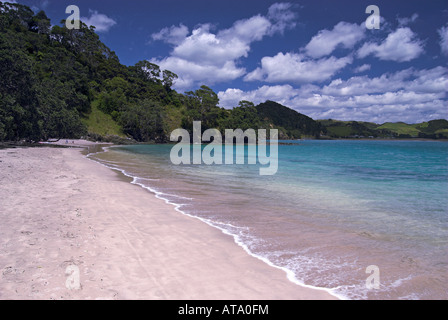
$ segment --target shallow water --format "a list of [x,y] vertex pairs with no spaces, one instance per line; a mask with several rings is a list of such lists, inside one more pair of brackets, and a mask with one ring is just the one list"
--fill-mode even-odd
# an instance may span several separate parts
[[[272,176],[259,176],[259,165],[172,165],[169,155],[172,145],[141,145],[109,148],[107,152],[94,154],[90,157],[133,178],[133,182],[142,186],[176,206],[178,211],[196,217],[234,236],[236,242],[251,254],[287,271],[289,280],[301,284],[326,288],[338,297],[353,299],[448,299],[448,142],[418,141],[289,141],[288,145],[279,145],[279,165],[277,174]],[[366,268],[373,265],[379,268],[379,289],[368,289]]]

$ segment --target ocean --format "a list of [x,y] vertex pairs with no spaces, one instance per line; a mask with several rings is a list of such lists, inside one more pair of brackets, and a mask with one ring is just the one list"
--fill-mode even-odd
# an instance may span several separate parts
[[132,182],[144,188],[170,204],[181,214],[193,216],[233,237],[235,242],[249,254],[285,271],[285,278],[299,285],[323,288],[341,299],[448,299],[448,143],[435,141],[386,141],[368,140],[332,141],[307,140],[303,141],[283,141],[278,148],[278,170],[275,175],[261,176],[259,172],[260,165],[241,164],[227,165],[173,165],[170,160],[171,145],[137,145],[106,148],[106,152],[92,153],[88,157],[131,178]]

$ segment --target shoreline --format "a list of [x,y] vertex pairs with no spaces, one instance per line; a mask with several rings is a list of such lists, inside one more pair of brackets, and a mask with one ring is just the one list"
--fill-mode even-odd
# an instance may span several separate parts
[[[0,254],[0,299],[156,299],[179,300],[259,300],[338,299],[325,289],[310,288],[290,282],[284,270],[277,269],[249,254],[234,242],[233,238],[195,218],[179,213],[173,206],[138,186],[122,181],[117,172],[83,156],[78,148],[87,147],[80,142],[75,148],[21,148],[0,150],[1,181],[9,187],[0,190],[2,201],[0,213],[4,227],[1,232],[0,241],[3,250]],[[78,266],[81,286],[80,290],[69,290],[66,286],[68,266]]]
[[[346,297],[332,292],[333,290],[329,288],[323,288],[305,284],[298,279],[292,270],[277,265],[265,257],[256,254],[251,251],[244,242],[241,241],[240,237],[217,225],[212,221],[187,213],[180,209],[181,205],[175,203],[168,199],[160,195],[163,193],[137,182],[138,177],[130,175],[123,170],[118,168],[112,168],[105,164],[89,158],[90,155],[93,155],[104,151],[97,152],[89,153],[85,157],[113,171],[119,172],[122,177],[130,180],[126,182],[138,186],[148,191],[157,198],[173,207],[180,214],[199,221],[215,229],[232,238],[234,243],[246,252],[250,256],[262,262],[272,268],[283,271],[288,281],[296,285],[304,288],[326,292],[334,298],[332,299],[345,300],[348,298]],[[114,146],[107,146],[102,149],[105,149]]]

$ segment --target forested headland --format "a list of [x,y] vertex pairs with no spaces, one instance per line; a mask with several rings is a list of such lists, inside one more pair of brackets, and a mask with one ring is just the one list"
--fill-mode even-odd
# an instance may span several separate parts
[[375,124],[352,121],[346,122],[331,120],[317,121],[270,100],[256,106],[251,101],[242,101],[232,109],[220,108],[218,96],[206,84],[194,91],[179,93],[172,88],[178,76],[169,70],[161,70],[159,66],[143,60],[130,67],[121,64],[115,52],[102,43],[94,29],[81,22],[80,28],[70,30],[65,27],[65,21],[53,26],[44,11],[34,13],[28,6],[0,2],[0,141],[45,141],[49,139],[89,137],[94,140],[119,139],[131,141],[164,143],[169,141],[170,133],[177,128],[192,130],[192,121],[202,121],[202,130],[217,128],[222,132],[226,129],[279,129],[279,139],[318,138],[389,137],[416,138],[448,138],[448,120],[437,120],[419,125]]

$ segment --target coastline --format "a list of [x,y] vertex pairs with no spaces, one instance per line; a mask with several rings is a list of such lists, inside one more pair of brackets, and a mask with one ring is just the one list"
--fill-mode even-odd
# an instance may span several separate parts
[[[0,150],[0,179],[6,188],[0,189],[0,216],[2,220],[0,235],[0,299],[156,299],[179,300],[267,300],[338,299],[327,291],[296,285],[289,281],[285,272],[270,266],[247,253],[233,241],[232,237],[194,218],[180,214],[173,207],[141,187],[123,181],[118,173],[84,157],[78,148],[44,148],[21,148]],[[81,289],[72,291],[66,287],[67,276],[66,271],[69,266],[79,267]],[[73,147],[87,147],[80,140]]]

